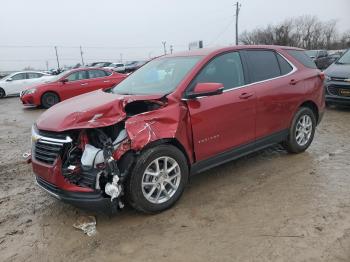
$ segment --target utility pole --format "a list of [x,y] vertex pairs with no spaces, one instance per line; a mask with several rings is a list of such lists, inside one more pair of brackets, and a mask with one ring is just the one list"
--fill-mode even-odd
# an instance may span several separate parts
[[57,46],[54,46],[56,55],[58,70],[60,68],[59,59],[58,57]]
[[170,52],[172,55],[173,51],[173,45],[170,45]]
[[48,72],[49,68],[49,63],[46,59],[46,69]]
[[239,14],[241,6],[242,5],[238,2],[237,1],[235,5],[236,11],[236,16],[235,14],[236,20],[236,42],[235,40],[237,46],[238,44],[238,22]]
[[164,54],[165,56],[167,54],[166,47],[166,41],[163,41],[162,44],[163,44]]
[[83,55],[82,46],[80,46],[80,52],[82,64],[84,67],[84,62]]

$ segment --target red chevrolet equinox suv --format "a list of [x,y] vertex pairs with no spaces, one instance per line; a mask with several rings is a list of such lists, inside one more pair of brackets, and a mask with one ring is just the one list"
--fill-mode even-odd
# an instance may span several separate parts
[[151,213],[160,212],[172,206],[181,197],[190,176],[258,150],[280,143],[290,153],[300,153],[306,150],[313,140],[316,127],[323,115],[325,104],[323,83],[324,77],[303,50],[291,47],[269,46],[237,46],[218,49],[203,49],[159,57],[149,62],[113,88],[106,90],[99,90],[66,100],[52,107],[40,116],[32,128],[32,165],[38,185],[54,197],[82,208],[114,212],[122,208],[126,203],[140,211]]

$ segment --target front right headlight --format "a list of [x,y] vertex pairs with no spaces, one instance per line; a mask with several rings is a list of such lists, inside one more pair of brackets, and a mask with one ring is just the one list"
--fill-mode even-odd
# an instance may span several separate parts
[[32,94],[36,92],[36,89],[27,89],[29,90],[25,90],[23,94]]

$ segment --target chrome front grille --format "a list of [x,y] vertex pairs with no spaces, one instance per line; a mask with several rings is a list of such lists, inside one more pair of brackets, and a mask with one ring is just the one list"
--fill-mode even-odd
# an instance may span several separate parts
[[36,160],[50,165],[54,164],[54,163],[59,156],[62,156],[63,151],[66,144],[71,144],[72,140],[69,136],[65,136],[65,138],[63,138],[62,134],[58,134],[52,133],[48,134],[39,131],[34,128],[32,130],[33,156]]
[[327,89],[329,94],[338,96],[338,91],[337,87],[333,86],[329,86]]
[[52,165],[58,157],[59,156],[61,155],[64,144],[54,143],[48,143],[44,140],[40,141],[40,140],[35,143],[34,154],[35,159],[42,162]]

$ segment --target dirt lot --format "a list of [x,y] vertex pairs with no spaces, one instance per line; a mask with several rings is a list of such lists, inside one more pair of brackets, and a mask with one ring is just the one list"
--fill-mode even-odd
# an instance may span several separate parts
[[71,227],[78,217],[87,213],[53,199],[35,185],[30,166],[23,163],[21,155],[30,148],[30,126],[43,111],[36,109],[23,109],[17,98],[0,99],[0,261],[159,261],[163,260],[172,261],[350,261],[350,109],[340,108],[332,108],[328,110],[322,123],[318,128],[314,142],[306,153],[298,155],[288,155],[278,147],[266,150],[193,177],[182,198],[175,207],[161,214],[152,216],[140,214],[130,209],[126,209],[114,217],[97,215],[97,235],[90,237]]

